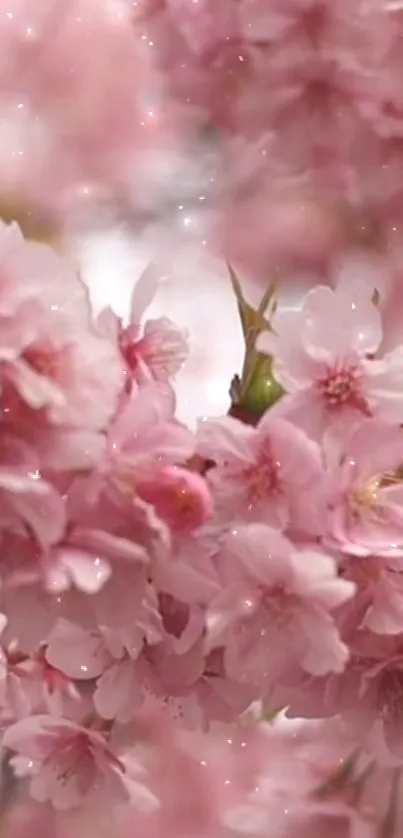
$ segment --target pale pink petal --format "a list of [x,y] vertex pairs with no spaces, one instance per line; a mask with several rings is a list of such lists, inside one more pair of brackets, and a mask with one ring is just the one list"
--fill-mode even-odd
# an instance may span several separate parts
[[160,425],[166,421],[172,420],[175,412],[175,396],[171,387],[164,383],[156,382],[149,382],[141,387],[123,406],[113,426],[111,444],[119,448],[130,438],[134,439],[139,438],[142,433],[148,431],[156,425]]
[[247,464],[251,459],[251,450],[250,445],[253,434],[252,429],[243,424],[237,419],[229,417],[199,421],[197,437],[197,450],[200,455],[219,464],[231,457],[236,457]]
[[[271,409],[272,416],[280,417],[287,421],[292,423],[304,431],[312,440],[321,441],[324,433],[332,424],[332,419],[327,410],[325,402],[314,385],[310,385],[298,391],[287,394]],[[359,421],[356,410],[351,410],[347,407],[343,414],[343,422],[350,428]]]
[[225,548],[231,554],[238,557],[243,566],[252,576],[256,582],[268,582],[274,585],[285,580],[289,573],[289,559],[292,548],[290,543],[280,532],[270,528],[263,524],[256,523],[244,527],[234,528],[230,533],[225,544]]
[[154,265],[150,264],[141,275],[134,287],[132,294],[130,312],[130,323],[134,325],[139,325],[145,312],[152,302],[158,290],[160,283],[163,278],[159,273]]
[[66,514],[64,504],[61,497],[53,487],[47,483],[36,473],[26,475],[5,468],[0,468],[0,488],[8,493],[9,501],[16,513],[32,530],[43,545],[48,546],[57,542],[63,536],[66,520]]
[[72,547],[61,547],[57,552],[57,569],[65,574],[66,578],[76,585],[77,588],[87,594],[96,594],[106,583],[112,574],[112,569],[108,561],[100,557],[94,556],[83,551]]
[[77,730],[77,726],[73,723],[66,720],[58,720],[46,715],[39,715],[27,718],[14,724],[4,733],[3,744],[7,747],[26,757],[30,757],[33,760],[43,760],[49,755],[56,744],[59,736],[65,732]]
[[50,764],[41,769],[37,776],[32,779],[30,785],[30,791],[32,798],[40,803],[51,802],[56,811],[63,812],[81,805],[83,798],[90,788],[95,779],[95,771],[93,776],[88,777],[85,783],[79,773],[73,771],[68,774],[65,782],[61,783],[57,775],[57,770],[54,765]]
[[110,307],[107,307],[101,311],[96,320],[98,330],[105,335],[111,340],[117,342],[119,333],[120,320],[115,313]]
[[176,375],[183,366],[189,354],[189,337],[187,331],[179,328],[166,317],[153,320],[148,320],[145,325],[143,337],[137,342],[138,354],[149,368],[154,378],[163,381]]
[[86,550],[102,560],[107,558],[111,559],[119,559],[124,561],[142,564],[146,564],[149,558],[144,547],[132,540],[127,539],[101,529],[86,529],[83,527],[76,527],[70,537],[70,544]]
[[46,659],[52,666],[61,671],[70,678],[80,680],[90,680],[97,677],[103,673],[111,663],[112,658],[102,637],[98,632],[86,630],[62,619],[51,632],[46,649]]
[[[341,457],[344,461],[347,453],[350,462],[346,463],[345,469],[353,475],[357,475],[362,479],[371,478],[377,475],[392,471],[399,465],[401,454],[403,438],[403,429],[389,425],[380,421],[369,419],[361,422],[352,434],[351,432],[345,448],[341,447]],[[337,432],[343,446],[345,438],[342,428]]]
[[353,596],[355,592],[354,582],[338,577],[335,560],[323,553],[310,549],[303,549],[290,559],[295,572],[293,583],[293,588],[301,596],[311,597],[328,609],[334,609]]
[[106,448],[106,439],[101,433],[73,428],[54,428],[47,426],[43,429],[32,428],[32,444],[39,453],[43,468],[54,471],[87,470],[98,463],[104,455]]
[[257,349],[273,358],[273,372],[275,377],[283,386],[286,390],[292,392],[302,385],[309,385],[317,376],[318,364],[301,349],[300,333],[302,326],[301,312],[293,310],[279,310],[274,316],[271,324],[274,334],[263,332],[259,337],[256,344]]
[[387,421],[394,423],[403,423],[403,347],[398,346],[382,358],[369,361],[363,360],[363,370],[369,375],[368,388],[369,402],[380,416]]
[[100,716],[106,719],[112,719],[117,718],[122,724],[131,720],[141,702],[142,690],[139,680],[140,674],[136,669],[136,664],[130,658],[115,663],[102,675],[97,684],[97,688],[94,697],[94,704]]
[[[305,348],[314,358],[325,360],[356,351],[361,357],[376,352],[382,339],[382,330],[380,314],[371,301],[370,295],[366,298],[359,294],[354,294],[354,288],[349,291],[341,287],[335,292],[326,287],[317,287],[308,293],[303,308],[304,320],[302,337]],[[328,317],[331,311],[333,316]]]
[[209,603],[220,591],[218,575],[214,562],[207,545],[201,544],[197,536],[188,536],[181,539],[179,543],[173,543],[171,552],[160,557],[155,566],[155,583],[160,590],[170,594],[184,603]]
[[341,640],[338,630],[328,614],[324,613],[316,615],[314,611],[310,614],[307,610],[303,615],[300,622],[300,629],[304,636],[301,640],[300,650],[301,654],[301,664],[304,669],[314,675],[321,676],[331,672],[343,672],[349,656],[349,649]]
[[363,621],[363,625],[375,633],[384,634],[396,635],[401,633],[403,629],[403,582],[399,573],[387,572],[375,583],[372,595],[372,602]]
[[253,587],[239,586],[226,590],[215,598],[207,612],[206,619],[206,637],[205,644],[207,653],[208,652],[224,643],[228,629],[232,631],[233,625],[237,620],[247,617],[255,612],[258,604],[258,597],[256,597]]

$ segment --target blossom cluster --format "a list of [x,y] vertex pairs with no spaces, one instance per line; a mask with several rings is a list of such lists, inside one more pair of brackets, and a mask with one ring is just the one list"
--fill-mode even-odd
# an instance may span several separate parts
[[173,139],[179,144],[179,110],[174,120],[167,102],[161,100],[160,83],[142,42],[134,38],[130,10],[125,0],[68,0],[14,0],[3,4],[0,13],[1,58],[0,63],[0,163],[2,216],[23,218],[27,229],[57,229],[80,225],[88,213],[92,213],[113,194],[117,203],[127,203],[132,183],[136,185],[138,202],[145,203],[138,190],[139,173],[153,150],[164,148],[166,152]]
[[[8,768],[39,805],[61,810],[107,811],[147,835],[160,834],[163,825],[174,834],[230,835],[240,830],[263,836],[272,817],[286,818],[277,834],[292,835],[300,822],[312,834],[330,819],[334,835],[370,836],[391,810],[403,757],[402,711],[403,655],[403,347],[393,336],[396,285],[382,276],[362,283],[358,260],[344,264],[329,286],[314,285],[298,310],[286,310],[270,291],[257,313],[240,298],[241,313],[249,312],[249,379],[267,362],[278,387],[272,405],[248,424],[233,415],[201,420],[193,432],[176,418],[173,380],[186,358],[189,336],[166,318],[147,319],[147,309],[158,287],[158,273],[151,264],[134,287],[129,323],[122,322],[109,308],[94,317],[85,287],[72,264],[48,245],[24,239],[17,225],[1,225],[0,290],[1,344],[1,568],[0,727]],[[258,720],[276,716],[281,709],[286,715],[324,720],[295,733]],[[248,400],[242,376],[237,383],[239,407]],[[380,786],[379,797],[368,810],[373,782]],[[291,769],[302,747],[301,777]],[[354,802],[354,789],[364,789]]]
[[[216,181],[203,195],[213,235],[202,240],[227,260],[245,339],[245,363],[228,384],[230,406],[227,416],[200,418],[195,430],[179,421],[174,380],[187,358],[190,336],[167,318],[147,316],[159,285],[158,271],[151,263],[134,287],[127,322],[108,308],[96,314],[77,268],[64,253],[25,235],[16,223],[0,223],[0,672],[1,816],[14,837],[32,831],[59,836],[97,832],[172,838],[269,838],[402,838],[403,822],[400,787],[403,764],[403,369],[402,250],[403,98],[401,90],[403,5],[397,0],[43,0],[15,0],[0,10],[0,217],[18,217],[38,205],[46,218],[64,224],[82,196],[97,204],[107,190],[130,214],[148,180],[146,161],[155,149],[185,149],[195,138],[214,145]],[[237,274],[258,278],[263,299],[253,308]],[[300,304],[290,307],[282,290],[289,280],[309,287]]]
[[67,216],[76,220],[77,203],[95,204],[109,195],[130,213],[144,203],[147,184],[152,192],[154,175],[143,179],[144,160],[150,161],[150,150],[189,150],[196,136],[215,138],[214,150],[219,160],[211,193],[206,182],[202,196],[215,211],[213,235],[215,247],[252,267],[257,277],[276,261],[282,267],[316,265],[353,240],[383,249],[401,244],[402,116],[401,69],[402,6],[397,0],[219,0],[160,0],[73,0],[67,5],[59,0],[14,0],[0,11],[0,111],[3,123],[0,135],[1,200],[39,206],[46,217],[63,225]]
[[216,209],[214,237],[217,248],[233,261],[243,263],[260,281],[275,264],[284,273],[320,266],[346,247],[359,244],[384,252],[401,248],[403,149],[402,145],[403,103],[401,80],[403,9],[400,0],[219,0],[147,0],[128,1],[139,38],[152,45],[155,62],[162,69],[170,98],[201,114],[206,124],[218,139],[222,166],[217,190],[210,198]]

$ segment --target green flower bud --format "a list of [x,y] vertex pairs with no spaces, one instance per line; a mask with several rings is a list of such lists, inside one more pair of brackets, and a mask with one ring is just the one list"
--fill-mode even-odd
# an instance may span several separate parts
[[258,376],[252,380],[247,390],[242,399],[242,406],[255,414],[261,416],[271,407],[278,402],[280,398],[284,395],[284,390],[271,374]]

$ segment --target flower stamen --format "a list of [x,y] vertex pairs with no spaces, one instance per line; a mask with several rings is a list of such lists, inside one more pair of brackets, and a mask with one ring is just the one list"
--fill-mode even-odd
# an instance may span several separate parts
[[278,489],[277,467],[271,457],[263,454],[256,463],[244,470],[243,476],[248,485],[250,502],[260,501],[267,497],[272,491]]
[[361,374],[357,366],[351,365],[352,366],[330,367],[322,378],[317,381],[317,389],[324,399],[327,408],[332,411],[340,410],[342,407],[349,406],[355,408],[365,415],[370,416],[370,410],[367,402],[361,391]]

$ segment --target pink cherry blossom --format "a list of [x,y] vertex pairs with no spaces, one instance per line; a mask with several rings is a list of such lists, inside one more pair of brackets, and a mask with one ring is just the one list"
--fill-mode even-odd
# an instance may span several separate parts
[[[197,705],[195,699],[187,698],[189,690],[202,675],[204,663],[201,640],[204,623],[201,609],[190,609],[166,596],[159,599],[160,613],[151,614],[150,607],[151,603],[143,602],[143,607],[138,609],[131,631],[97,628],[89,630],[61,620],[50,634],[46,651],[46,660],[68,677],[83,682],[98,679],[93,697],[94,705],[100,717],[125,723],[131,721],[141,709],[150,707],[173,712],[188,712],[187,705]],[[181,704],[185,704],[185,711],[182,711]]]
[[181,368],[188,355],[188,334],[186,330],[178,328],[172,321],[165,317],[143,321],[146,311],[157,293],[159,285],[159,277],[156,268],[151,264],[141,275],[133,290],[131,301],[129,322],[127,326],[108,308],[101,313],[99,320],[102,329],[119,345],[125,364],[126,377],[143,380],[145,371],[157,380],[164,381],[173,378]]
[[[327,718],[339,717],[345,730],[354,737],[377,764],[384,766],[395,766],[400,763],[403,745],[401,731],[402,636],[381,636],[368,631],[357,631],[349,638],[350,658],[343,673],[332,673],[323,678],[312,677],[301,673],[282,693],[281,700],[288,702],[290,715]],[[273,693],[274,700],[280,698],[280,694]]]
[[132,502],[139,490],[140,484],[154,478],[155,473],[165,466],[180,464],[190,458],[194,451],[194,440],[190,431],[175,418],[175,397],[169,385],[149,382],[135,391],[124,400],[119,413],[109,429],[106,452],[104,458],[100,460],[98,468],[84,483],[84,496],[91,502],[96,501],[102,491],[107,491],[120,500]]
[[[401,778],[403,761],[403,273],[403,100],[401,92],[403,9],[402,0],[103,0],[13,0],[0,13],[0,216],[22,222],[0,225],[0,738],[6,833],[23,838],[33,829],[60,838],[73,834],[152,838],[296,838],[402,838]],[[175,388],[190,347],[186,324],[155,316],[160,286],[176,288],[176,274],[187,274],[176,311],[204,303],[204,291],[229,258],[236,300],[227,298],[234,334],[220,314],[221,292],[206,302],[217,339],[217,375],[227,377],[228,415],[201,418],[195,432],[179,419]],[[114,311],[114,287],[101,313],[92,303],[104,278],[96,273],[91,293],[80,276],[70,232],[106,234],[105,220],[151,263],[128,292],[128,312]],[[275,381],[284,395],[267,409],[248,398]],[[243,344],[228,370],[218,344],[234,342],[240,314]],[[112,283],[126,282],[116,257]],[[56,247],[44,244],[60,226]],[[42,240],[26,240],[23,229]]]
[[334,609],[354,594],[354,584],[338,578],[336,565],[330,557],[317,550],[307,549],[299,551],[277,531],[263,524],[257,523],[234,529],[223,543],[220,558],[223,592],[211,606],[207,616],[208,642],[211,647],[225,645],[225,669],[234,679],[243,682],[251,681],[264,685],[280,677],[293,662],[299,661],[304,669],[318,675],[333,671],[342,671],[348,658],[348,649],[342,642],[331,614]]
[[133,336],[130,332],[130,328],[126,330],[121,344],[124,356],[127,358],[130,368],[135,369],[136,365],[136,358],[142,360],[150,370],[154,378],[161,380],[174,377],[182,367],[188,356],[188,345],[186,332],[175,326],[169,318],[163,317],[155,319],[147,320],[144,326],[143,335],[133,342]]
[[158,690],[158,680],[151,663],[143,652],[143,643],[140,617],[136,638],[132,635],[130,644],[122,641],[117,632],[96,629],[89,631],[65,622],[58,623],[51,635],[45,659],[66,675],[79,681],[87,681],[97,678],[97,685],[94,697],[95,708],[101,717],[107,719],[116,719],[123,723],[130,721],[139,709],[153,688]]
[[63,810],[77,806],[90,797],[101,801],[104,794],[112,801],[124,801],[128,796],[128,790],[125,785],[124,766],[110,749],[104,736],[100,733],[83,728],[66,719],[57,719],[42,714],[28,718],[11,726],[5,735],[4,744],[19,755],[12,758],[20,776],[27,776],[30,780],[30,789],[32,797],[40,802],[51,801],[56,809]]
[[113,414],[122,382],[122,373],[117,346],[99,334],[91,323],[91,314],[87,291],[73,267],[47,245],[23,240],[17,227],[2,225],[1,232],[3,243],[1,255],[0,311],[3,325],[0,352],[2,363],[2,382],[12,386],[26,404],[34,410],[46,410],[52,423],[70,425],[91,430],[102,429]]
[[299,429],[280,418],[274,418],[269,411],[260,421],[255,429],[248,428],[239,421],[230,417],[202,422],[199,427],[198,449],[201,454],[214,460],[216,466],[206,475],[211,486],[218,514],[231,523],[234,518],[250,520],[261,520],[281,528],[293,527],[307,533],[317,533],[321,531],[323,492],[323,474],[319,448]]
[[389,558],[372,556],[359,557],[355,556],[345,561],[342,566],[344,575],[355,583],[357,587],[357,597],[353,607],[358,621],[361,620],[361,626],[381,635],[399,635],[403,630],[403,577],[401,561],[394,556]]
[[373,419],[366,419],[348,435],[341,429],[329,433],[327,444],[330,486],[328,525],[329,543],[333,543],[345,552],[359,556],[375,555],[396,558],[403,555],[402,548],[403,543],[402,490],[399,474],[402,460],[403,432],[400,427],[392,427]]
[[54,425],[49,423],[49,415],[44,411],[38,411],[28,406],[10,386],[4,385],[0,404],[3,412],[2,433],[6,436],[13,436],[17,429],[19,440],[24,441],[31,450],[36,452],[39,461],[43,470],[62,473],[67,473],[73,470],[86,471],[95,465],[104,454],[106,446],[106,441],[102,429],[90,429],[73,427],[68,425]]
[[[403,403],[396,394],[401,390],[401,347],[378,359],[376,355],[382,339],[382,324],[380,314],[371,300],[371,290],[364,293],[353,284],[343,283],[334,291],[326,287],[316,287],[308,293],[300,310],[278,310],[273,319],[273,334],[265,333],[260,340],[260,348],[273,356],[275,376],[290,394],[281,404],[279,411],[317,437],[331,424],[355,423],[366,416],[374,415],[397,423],[403,419]],[[333,313],[329,324],[329,311]]]
[[400,763],[403,745],[401,730],[401,716],[402,650],[402,636],[381,637],[365,631],[355,637],[352,646],[352,663],[355,667],[351,673],[346,669],[346,681],[347,693],[345,697],[344,717],[347,723],[357,736],[375,756],[381,765],[391,765]]

